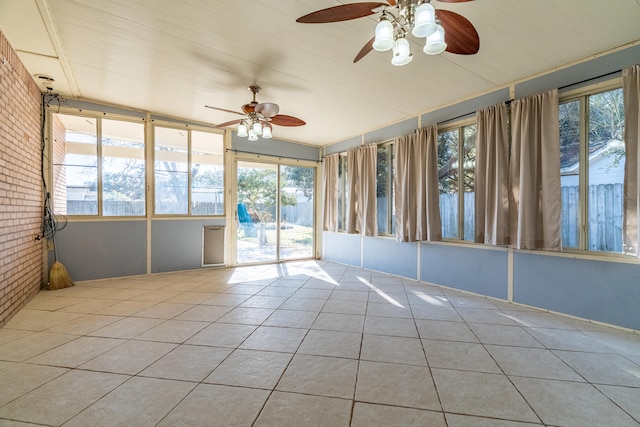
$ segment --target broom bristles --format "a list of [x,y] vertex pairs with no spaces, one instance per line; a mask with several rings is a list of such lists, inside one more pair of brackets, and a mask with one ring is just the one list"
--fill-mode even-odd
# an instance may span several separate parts
[[66,269],[63,264],[58,261],[55,261],[50,270],[49,277],[49,290],[54,290],[61,289],[69,287],[74,286],[74,283]]

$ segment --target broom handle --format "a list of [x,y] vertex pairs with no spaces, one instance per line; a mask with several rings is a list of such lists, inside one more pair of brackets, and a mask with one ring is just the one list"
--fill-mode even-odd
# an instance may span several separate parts
[[54,262],[57,262],[57,251],[55,241],[55,232],[52,236],[53,247],[54,255]]

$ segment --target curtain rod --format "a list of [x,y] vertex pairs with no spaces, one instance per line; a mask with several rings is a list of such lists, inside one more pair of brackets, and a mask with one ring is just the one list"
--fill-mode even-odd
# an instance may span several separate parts
[[247,151],[240,150],[236,149],[228,148],[224,152],[233,152],[237,154],[239,153],[255,155],[256,156],[270,157],[274,158],[283,159],[295,160],[312,162],[321,163],[322,160],[316,160],[299,158],[295,157],[276,155],[266,154]]
[[562,86],[558,88],[558,90],[562,90],[563,89],[574,86],[594,80],[613,75],[622,72],[622,69],[618,70],[617,70],[597,76],[593,77],[577,82]]

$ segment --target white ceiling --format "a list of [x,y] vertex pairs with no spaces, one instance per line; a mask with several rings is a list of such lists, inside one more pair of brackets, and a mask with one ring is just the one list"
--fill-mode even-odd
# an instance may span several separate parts
[[424,55],[419,44],[413,43],[414,60],[403,68],[390,65],[390,52],[372,52],[355,65],[352,61],[359,50],[372,36],[377,16],[330,24],[299,24],[294,21],[304,14],[350,1],[311,0],[0,0],[0,26],[30,73],[54,76],[53,90],[64,96],[98,101],[211,124],[237,119],[237,115],[204,108],[206,104],[237,111],[252,98],[247,86],[255,83],[263,87],[257,102],[278,102],[281,113],[301,118],[308,123],[302,127],[274,127],[275,138],[323,146],[415,116],[614,49],[640,41],[640,0],[478,0],[461,3],[443,3],[433,0],[434,7],[459,12],[475,25],[481,41],[479,54],[467,56],[444,53],[436,57]]

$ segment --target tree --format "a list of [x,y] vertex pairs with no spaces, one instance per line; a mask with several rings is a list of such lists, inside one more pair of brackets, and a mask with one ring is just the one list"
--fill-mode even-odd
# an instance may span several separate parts
[[[274,209],[277,204],[277,175],[276,170],[270,169],[240,168],[238,172],[238,198],[240,203],[248,204],[252,211],[262,223],[267,222],[273,219],[275,213]],[[294,206],[296,203],[295,195],[284,193],[281,194],[281,204],[285,206]]]

